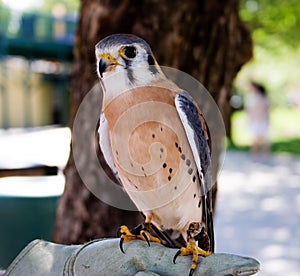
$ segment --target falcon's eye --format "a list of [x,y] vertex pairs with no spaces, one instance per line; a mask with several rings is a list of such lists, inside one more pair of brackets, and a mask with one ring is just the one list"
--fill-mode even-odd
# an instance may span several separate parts
[[123,50],[123,53],[126,58],[132,59],[136,56],[137,52],[136,48],[133,46],[125,46]]

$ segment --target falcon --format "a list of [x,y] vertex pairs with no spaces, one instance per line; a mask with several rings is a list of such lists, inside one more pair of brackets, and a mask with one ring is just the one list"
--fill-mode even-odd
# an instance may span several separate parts
[[97,61],[97,71],[103,91],[103,99],[99,130],[99,144],[105,160],[117,179],[138,209],[145,217],[145,223],[131,230],[125,225],[120,227],[121,238],[120,247],[123,253],[123,243],[136,239],[145,240],[150,246],[150,242],[159,242],[167,246],[180,248],[173,259],[174,264],[177,256],[192,255],[192,262],[190,270],[191,276],[197,266],[199,254],[205,257],[212,254],[214,250],[214,239],[212,205],[212,187],[209,132],[204,119],[200,110],[189,94],[167,78],[158,64],[149,46],[142,38],[129,34],[114,34],[103,39],[94,47]]

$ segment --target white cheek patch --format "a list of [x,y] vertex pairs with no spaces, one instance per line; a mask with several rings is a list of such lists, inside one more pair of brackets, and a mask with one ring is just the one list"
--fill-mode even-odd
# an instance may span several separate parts
[[144,86],[149,84],[154,80],[157,78],[149,69],[149,66],[140,66],[132,70],[133,76],[134,81],[135,81],[134,85],[139,86]]

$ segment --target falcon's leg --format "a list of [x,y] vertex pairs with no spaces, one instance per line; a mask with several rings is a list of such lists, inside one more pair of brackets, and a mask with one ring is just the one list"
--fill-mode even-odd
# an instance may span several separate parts
[[123,253],[125,253],[123,249],[123,243],[128,241],[137,240],[142,240],[147,242],[150,247],[150,242],[155,242],[159,243],[162,241],[156,237],[150,234],[150,223],[145,222],[145,225],[140,225],[135,228],[131,230],[129,230],[127,226],[124,225],[120,227],[119,231],[121,235],[120,242],[120,248]]
[[200,224],[198,223],[191,223],[187,231],[187,243],[186,247],[181,247],[175,255],[173,259],[173,263],[175,264],[176,258],[179,256],[185,256],[192,255],[192,263],[190,271],[189,276],[191,276],[195,270],[197,266],[198,260],[198,255],[200,255],[206,257],[212,254],[212,252],[201,249],[197,244],[197,236],[201,233]]

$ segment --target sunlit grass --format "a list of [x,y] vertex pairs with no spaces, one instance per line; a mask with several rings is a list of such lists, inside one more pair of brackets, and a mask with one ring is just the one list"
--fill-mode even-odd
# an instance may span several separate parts
[[[300,154],[300,108],[292,107],[277,107],[272,109],[270,115],[270,141],[272,145],[272,152],[284,152],[296,154]],[[247,114],[243,111],[238,111],[233,114],[231,119],[232,123],[232,140],[234,144],[236,149],[248,150],[251,144],[251,136],[248,129],[248,121]]]

